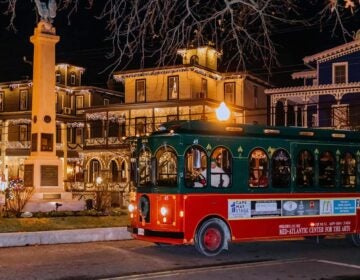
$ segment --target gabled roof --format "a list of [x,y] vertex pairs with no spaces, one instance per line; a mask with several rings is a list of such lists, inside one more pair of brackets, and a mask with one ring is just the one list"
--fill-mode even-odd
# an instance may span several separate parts
[[360,39],[355,39],[354,41],[326,50],[313,55],[304,57],[303,60],[305,64],[315,61],[323,62],[329,60],[358,51],[360,50]]

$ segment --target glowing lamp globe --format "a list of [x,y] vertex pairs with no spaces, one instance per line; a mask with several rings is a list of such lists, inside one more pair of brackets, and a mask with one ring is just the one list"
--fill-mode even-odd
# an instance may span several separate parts
[[227,121],[230,117],[230,111],[224,102],[221,102],[220,106],[215,110],[216,112],[217,119],[220,121]]

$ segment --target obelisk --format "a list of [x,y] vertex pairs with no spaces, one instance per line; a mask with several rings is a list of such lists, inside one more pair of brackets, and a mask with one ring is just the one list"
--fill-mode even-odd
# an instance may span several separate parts
[[34,46],[33,71],[32,111],[31,136],[31,152],[30,156],[25,162],[24,182],[25,186],[35,186],[35,195],[37,199],[62,199],[61,194],[63,191],[63,181],[62,162],[56,155],[56,110],[55,106],[56,102],[55,87],[55,46],[60,37],[55,35],[55,29],[49,21],[41,20],[35,29],[34,34],[30,39]]

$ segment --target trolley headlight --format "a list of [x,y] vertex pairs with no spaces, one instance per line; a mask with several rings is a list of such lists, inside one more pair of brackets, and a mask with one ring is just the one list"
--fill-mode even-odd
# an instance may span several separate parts
[[128,211],[131,213],[133,213],[135,209],[135,207],[131,202],[128,206]]
[[168,208],[163,206],[163,207],[160,208],[160,212],[162,216],[166,216],[168,213]]

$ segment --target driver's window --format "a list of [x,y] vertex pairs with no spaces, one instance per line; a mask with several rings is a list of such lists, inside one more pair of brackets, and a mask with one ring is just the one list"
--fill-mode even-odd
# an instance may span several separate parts
[[177,185],[177,156],[174,150],[168,147],[163,147],[158,150],[156,154],[157,166],[156,171],[157,169],[157,185],[159,186],[163,186],[176,187]]
[[139,168],[139,185],[142,186],[149,185],[151,182],[151,154],[149,150],[145,148],[141,150],[139,154],[139,160],[138,164]]
[[202,147],[198,146],[193,146],[188,149],[185,155],[185,183],[186,187],[190,187],[199,188],[205,187],[207,183],[207,155],[205,151]]

